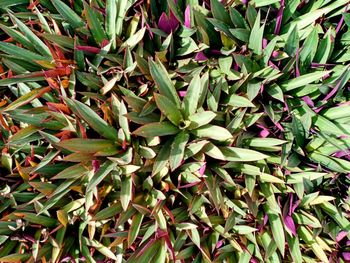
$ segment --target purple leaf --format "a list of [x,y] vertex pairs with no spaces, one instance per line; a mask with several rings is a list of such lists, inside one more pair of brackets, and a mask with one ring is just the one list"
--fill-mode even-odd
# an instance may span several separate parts
[[258,127],[262,129],[259,134],[259,137],[264,138],[266,138],[270,133],[267,128],[262,125],[258,124],[257,125]]
[[340,231],[336,237],[336,242],[340,242],[343,238],[347,236],[348,232],[346,231]]
[[287,216],[283,218],[284,223],[287,228],[291,231],[294,236],[296,235],[296,228],[293,220],[291,216],[289,215],[287,215]]
[[324,102],[329,100],[334,94],[335,96],[335,94],[338,90],[341,83],[341,80],[339,80],[337,84],[331,91],[331,93],[330,91],[322,101]]
[[206,169],[206,163],[204,163],[200,168],[198,171],[201,176],[203,176]]
[[265,38],[263,38],[262,44],[262,48],[265,49],[268,43],[267,39]]
[[262,94],[264,90],[264,84],[261,84],[260,87],[260,91],[259,89],[260,94]]
[[270,133],[267,129],[264,129],[259,133],[259,137],[264,138],[266,138]]
[[344,260],[349,261],[350,261],[350,252],[343,252],[342,255],[344,259]]
[[25,234],[24,233],[24,238],[29,241],[33,243],[37,242],[36,241],[35,238],[29,235]]
[[349,152],[345,151],[340,151],[336,152],[333,156],[339,158],[341,158],[345,156],[349,155]]
[[216,247],[215,248],[217,249],[221,247],[223,245],[224,241],[222,238],[221,240],[220,240],[216,243]]
[[210,51],[212,53],[210,54],[217,55],[222,55],[221,51],[219,50],[214,49]]
[[291,209],[291,214],[289,215],[292,215],[297,207],[298,207],[301,201],[299,200],[298,200],[294,203],[293,204],[293,205]]
[[275,64],[270,61],[269,60],[268,65],[277,70],[279,70],[279,69]]
[[[339,32],[344,22],[344,16],[343,14],[336,28],[336,34]],[[347,5],[344,11],[345,12],[347,12],[348,8],[349,5]]]
[[303,100],[308,106],[313,108],[314,107],[314,103],[309,96],[305,96],[302,98]]
[[92,160],[92,164],[94,173],[95,173],[99,170],[100,166],[100,162],[97,160]]
[[248,0],[241,0],[241,1],[243,5],[247,5],[248,4]]
[[164,230],[158,229],[156,234],[159,238],[160,237],[164,238],[168,248],[170,250],[172,257],[173,260],[176,261],[176,258],[174,248],[173,248],[171,240],[170,240],[168,232]]
[[327,67],[333,67],[337,65],[335,64],[331,64],[329,63],[325,64],[312,62],[311,64],[311,68]]
[[188,91],[179,91],[178,93],[180,97],[185,97],[187,92]]
[[91,53],[96,54],[100,53],[101,49],[99,48],[98,48],[91,46],[76,46],[76,49],[80,51],[83,51]]
[[185,18],[184,25],[188,28],[192,27],[191,26],[191,14],[190,5],[187,5],[187,6],[185,10]]
[[268,215],[266,214],[264,215],[263,224],[266,225],[268,221]]
[[179,24],[179,22],[172,12],[170,10],[170,16],[168,17],[164,11],[158,21],[158,28],[165,32],[169,34],[174,31],[175,31]]
[[275,35],[278,35],[280,31],[283,17],[283,14],[285,6],[285,0],[281,0],[280,3],[280,7],[278,11],[276,22],[276,24],[274,32]]
[[284,132],[284,128],[282,127],[280,123],[273,120],[272,120],[275,125],[280,131]]
[[202,51],[201,51],[197,53],[194,59],[196,61],[206,61],[208,59]]
[[298,48],[296,52],[296,66],[295,73],[296,77],[300,77],[299,62],[299,55],[300,49]]

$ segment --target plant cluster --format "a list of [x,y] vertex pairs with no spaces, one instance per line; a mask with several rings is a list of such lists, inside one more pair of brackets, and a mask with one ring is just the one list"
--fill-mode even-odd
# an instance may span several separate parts
[[350,262],[350,89],[350,17],[347,0],[122,0],[0,0],[0,142],[1,150],[0,183],[0,262],[229,262]]

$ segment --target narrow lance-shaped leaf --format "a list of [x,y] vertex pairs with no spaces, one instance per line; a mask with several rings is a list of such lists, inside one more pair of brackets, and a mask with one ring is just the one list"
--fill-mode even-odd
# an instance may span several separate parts
[[264,209],[267,213],[270,225],[274,240],[275,240],[276,244],[282,255],[283,256],[284,256],[285,250],[285,237],[284,230],[281,218],[280,217],[278,214],[273,212],[272,212],[265,204]]
[[117,1],[115,0],[107,0],[106,3],[106,32],[109,38],[109,39],[112,43],[112,48],[114,49],[116,45],[116,28],[117,8]]
[[141,213],[137,213],[133,216],[132,221],[132,223],[130,229],[128,233],[128,246],[130,247],[137,237],[138,236],[142,221],[144,217],[145,216]]
[[114,163],[110,161],[105,161],[98,170],[93,176],[89,182],[87,186],[87,190],[86,191],[88,192],[92,190],[112,171],[116,166],[115,163]]
[[183,119],[182,115],[180,111],[174,103],[169,99],[165,96],[158,94],[156,94],[154,95],[156,103],[161,112],[175,125],[179,127],[180,123]]
[[329,74],[332,71],[316,71],[318,72],[309,73],[296,78],[293,78],[287,81],[283,82],[280,86],[281,87],[283,91],[289,91],[306,85],[321,79],[323,77]]
[[170,100],[178,107],[180,106],[180,101],[176,91],[175,87],[170,78],[166,69],[159,59],[157,59],[155,63],[151,58],[149,61],[150,72],[152,76],[152,77],[155,82],[160,93],[165,96]]
[[131,175],[124,175],[126,176],[122,179],[121,188],[120,198],[123,210],[126,211],[131,200],[132,196],[132,179]]
[[48,56],[46,57],[53,58],[49,49],[42,40],[34,34],[32,30],[27,27],[21,20],[17,19],[15,15],[10,14],[10,16],[11,18],[18,27],[25,35],[28,39],[30,41],[31,41],[35,49],[39,52],[44,56]]
[[224,141],[232,138],[232,134],[226,129],[222,127],[208,124],[209,125],[205,125],[197,129],[191,131],[194,135],[200,138],[208,138],[220,141]]
[[144,125],[139,128],[132,133],[136,135],[144,137],[152,137],[161,136],[172,135],[178,133],[180,130],[169,122],[162,122],[158,123],[152,123]]
[[52,0],[52,4],[54,5],[57,10],[68,23],[74,28],[79,28],[84,26],[85,24],[81,18],[68,6],[60,0]]
[[186,95],[183,101],[182,106],[184,110],[185,116],[187,117],[193,114],[197,111],[198,102],[200,97],[201,85],[199,74],[192,79],[187,90]]
[[116,142],[118,139],[118,133],[116,129],[111,126],[99,116],[89,107],[87,105],[76,100],[65,98],[66,103],[73,112],[80,116],[94,129],[98,132],[104,137],[108,139],[112,140]]
[[179,167],[181,163],[183,160],[185,148],[187,143],[189,139],[189,134],[183,131],[176,136],[172,144],[171,149],[170,155],[169,157],[170,167],[172,171]]
[[40,97],[51,90],[51,88],[49,87],[44,87],[46,88],[36,89],[35,89],[28,93],[22,96],[7,106],[4,110],[5,111],[9,111],[13,110],[30,102],[35,99]]
[[84,1],[84,6],[87,22],[88,25],[94,39],[95,39],[96,43],[101,44],[103,40],[106,40],[107,38],[105,34],[104,30],[99,20],[98,21],[98,17],[94,10],[85,2]]

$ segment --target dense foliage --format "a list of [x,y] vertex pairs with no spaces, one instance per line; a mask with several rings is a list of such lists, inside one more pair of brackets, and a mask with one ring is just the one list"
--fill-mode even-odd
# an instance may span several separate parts
[[350,40],[350,16],[347,12],[348,0],[233,0],[227,1],[210,0],[0,0],[0,94],[1,162],[0,173],[0,262],[214,262],[350,262],[350,102],[349,82]]

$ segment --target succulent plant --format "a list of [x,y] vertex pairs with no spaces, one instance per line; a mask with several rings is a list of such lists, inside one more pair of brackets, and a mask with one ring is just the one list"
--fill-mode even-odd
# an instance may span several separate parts
[[1,137],[0,196],[0,262],[240,262],[350,262],[350,106],[349,102],[350,20],[347,0],[251,0],[166,0],[0,0],[0,133]]

